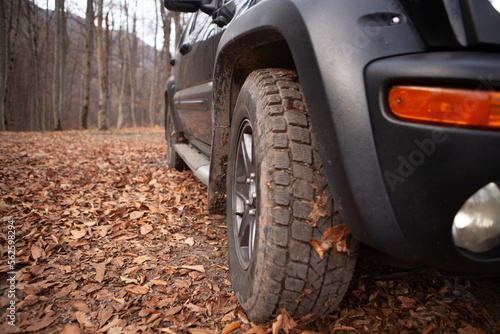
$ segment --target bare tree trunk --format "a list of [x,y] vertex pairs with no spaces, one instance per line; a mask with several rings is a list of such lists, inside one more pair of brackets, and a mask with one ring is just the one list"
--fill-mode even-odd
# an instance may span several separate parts
[[6,117],[5,113],[6,101],[5,102],[6,94],[6,84],[8,63],[7,61],[8,57],[7,44],[7,16],[6,5],[4,1],[0,0],[0,131],[4,131],[6,127]]
[[[61,64],[59,70],[59,98],[58,102],[59,102],[58,108],[59,116],[61,123],[60,129],[62,130],[62,118],[65,111],[66,105],[66,82],[65,78],[66,70],[66,58],[68,47],[68,38],[66,22],[66,14],[64,0],[60,0],[62,1],[61,15],[62,22],[61,23]],[[68,84],[72,84],[71,80]],[[71,91],[71,87],[69,90]]]
[[41,125],[40,122],[42,116],[40,112],[39,89],[39,67],[38,40],[38,36],[39,30],[35,4],[30,1],[26,1],[26,9],[27,29],[32,58],[32,67],[33,79],[31,83],[32,87],[32,92],[30,102],[30,131],[39,130]]
[[89,101],[90,97],[90,78],[91,64],[92,40],[92,35],[94,27],[94,19],[93,0],[87,0],[86,23],[85,48],[82,92],[83,98],[81,110],[80,121],[80,127],[87,130],[88,124]]
[[[127,57],[128,51],[128,42],[127,37],[123,38],[123,12],[125,12],[125,19],[128,20],[128,7],[127,0],[123,0],[123,5],[120,9],[120,28],[118,38],[118,48],[120,55],[121,74],[120,87],[120,98],[118,102],[118,117],[116,123],[116,127],[120,130],[125,122],[125,114],[123,108],[124,101],[125,97],[125,90],[127,87],[127,79],[128,71],[127,66],[128,62]],[[125,25],[127,30],[126,34],[128,34],[128,21]]]
[[98,17],[97,36],[97,60],[98,72],[100,88],[99,93],[98,116],[98,126],[99,130],[107,130],[106,115],[106,77],[103,54],[103,13],[103,0],[98,0],[98,12],[97,19]]
[[[2,51],[5,57],[4,62],[2,65],[3,71],[3,88],[0,93],[0,116],[1,130],[8,130],[7,111],[7,104],[9,89],[10,75],[14,67],[16,44],[18,35],[20,28],[20,22],[21,0],[17,4],[17,10],[15,27],[12,27],[13,23],[14,9],[13,10],[14,3],[10,3],[9,9],[1,12],[0,14],[8,19],[7,24],[3,26],[5,30],[4,36],[6,45]],[[13,36],[10,34],[13,30]]]
[[119,92],[120,90],[119,100],[117,122],[117,129],[121,129],[124,123],[124,112],[123,108],[125,93],[127,78],[127,62],[126,53],[127,44],[125,40],[125,45],[124,47],[123,28],[123,11],[128,11],[127,6],[126,0],[120,10],[120,27],[118,39],[118,43],[119,52],[121,67],[121,76],[120,85]]
[[[135,127],[137,126],[136,115],[136,59],[137,49],[136,26],[136,15],[134,12],[133,21],[132,34],[127,33],[127,38],[129,39],[129,72],[131,96],[130,95],[131,102],[130,107],[131,110],[132,126]],[[127,23],[128,21],[128,14],[127,16]],[[133,41],[130,41],[131,37]]]
[[158,21],[158,3],[159,2],[155,1],[155,23],[154,44],[154,48],[153,71],[153,77],[151,81],[150,97],[149,104],[148,112],[149,118],[149,124],[150,126],[154,125],[154,111],[155,93],[157,85],[157,45]]
[[123,107],[124,103],[123,102],[125,95],[127,76],[128,71],[127,70],[127,65],[126,61],[125,56],[123,56],[122,63],[121,77],[120,94],[119,100],[118,113],[117,128],[120,129],[123,127],[124,123],[124,114]]
[[109,21],[109,17],[110,11],[108,11],[105,18],[106,27],[105,38],[105,42],[104,65],[105,69],[106,77],[105,75],[106,97],[106,103],[105,107],[106,113],[106,124],[109,124],[110,97],[110,93],[109,75],[108,75],[110,67],[111,52],[112,48],[111,39],[111,31],[114,29],[110,29]]
[[54,130],[62,130],[61,117],[64,101],[61,93],[64,89],[63,79],[64,81],[64,64],[63,60],[64,54],[64,43],[63,24],[65,24],[64,19],[64,0],[56,0],[55,4],[56,26],[54,49],[54,68],[52,100],[53,104],[53,126]]
[[[49,77],[49,68],[48,64],[49,50],[50,21],[50,17],[48,7],[49,9],[49,0],[46,0],[46,9],[45,22],[46,26],[45,30],[45,40],[44,47],[46,66],[44,66],[44,79],[47,83],[47,78]],[[50,114],[47,110],[47,93],[49,85],[47,84],[45,86],[46,91],[43,95],[42,104],[42,131],[46,131],[46,129],[50,127]]]

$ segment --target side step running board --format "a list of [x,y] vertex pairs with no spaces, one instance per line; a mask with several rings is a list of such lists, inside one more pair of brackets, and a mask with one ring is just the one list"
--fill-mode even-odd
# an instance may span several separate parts
[[209,166],[210,164],[209,159],[206,155],[199,151],[195,148],[187,144],[175,144],[174,147],[175,150],[186,163],[200,181],[206,185],[208,185],[209,179]]

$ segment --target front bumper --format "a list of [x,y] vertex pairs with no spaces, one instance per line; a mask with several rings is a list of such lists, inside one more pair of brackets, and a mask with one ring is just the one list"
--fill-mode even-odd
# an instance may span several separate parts
[[500,246],[484,254],[468,253],[458,249],[453,242],[451,231],[454,216],[468,197],[490,182],[500,182],[500,131],[483,130],[436,125],[411,123],[398,120],[390,113],[387,100],[388,90],[395,85],[418,85],[448,87],[463,87],[485,90],[500,90],[500,54],[469,52],[437,52],[394,57],[372,62],[365,70],[366,88],[375,143],[380,165],[388,195],[401,230],[414,252],[417,262],[447,272],[480,273],[500,273]]

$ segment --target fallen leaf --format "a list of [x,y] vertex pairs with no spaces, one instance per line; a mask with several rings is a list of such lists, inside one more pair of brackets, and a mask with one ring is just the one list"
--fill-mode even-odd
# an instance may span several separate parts
[[326,244],[324,245],[323,246],[321,241],[319,241],[313,237],[312,236],[309,242],[310,244],[313,248],[318,254],[321,259],[323,259],[325,253],[331,246]]
[[184,306],[191,310],[191,311],[199,313],[203,315],[206,315],[207,311],[206,309],[199,306],[195,305],[191,303],[188,303],[184,305]]
[[104,238],[107,234],[109,230],[111,227],[110,225],[107,225],[103,226],[99,226],[98,228],[98,232],[100,236]]
[[140,256],[134,259],[132,262],[136,264],[142,264],[144,262],[153,259],[149,256],[143,255],[144,256]]
[[55,321],[57,320],[56,317],[47,317],[38,321],[34,324],[29,326],[26,328],[26,332],[32,332],[39,331],[49,326]]
[[422,332],[422,334],[427,334],[431,333],[435,329],[437,325],[434,323],[430,323]]
[[169,284],[165,281],[156,279],[151,279],[150,282],[155,285],[161,286],[165,286]]
[[227,334],[235,330],[241,326],[241,325],[238,321],[234,321],[225,326],[223,330],[222,329],[222,334]]
[[97,317],[97,318],[99,322],[99,328],[103,326],[111,317],[114,311],[112,307],[108,305],[104,308],[99,310]]
[[390,294],[393,295],[397,295],[408,294],[409,290],[405,287],[401,285],[401,283],[396,284],[392,281],[377,281],[376,284],[379,288],[382,288],[385,292]]
[[331,228],[327,229],[323,234],[320,241],[311,236],[309,243],[314,248],[322,260],[327,251],[329,251],[335,244],[335,251],[342,253],[350,253],[345,242],[349,232],[345,224],[341,224]]
[[176,314],[181,311],[183,307],[182,305],[177,305],[179,306],[172,307],[165,311],[165,316],[171,316]]
[[131,213],[130,214],[130,219],[135,220],[143,217],[144,216],[144,212],[142,211],[135,211]]
[[187,331],[192,334],[213,334],[214,332],[213,330],[198,328],[188,328]]
[[348,330],[346,331],[355,331],[356,333],[357,329],[356,328],[349,326],[345,326],[341,325],[343,326],[334,327],[331,332],[331,333],[335,333],[335,332],[340,330],[344,331]]
[[118,327],[113,327],[109,329],[108,328],[107,334],[121,334],[123,329],[123,327],[120,327],[116,326]]
[[323,233],[322,238],[323,241],[328,241],[332,243],[335,243],[340,241],[344,239],[348,236],[349,232],[346,225],[342,224],[328,229]]
[[279,314],[274,321],[272,325],[272,334],[279,334],[280,330],[282,329],[283,321],[283,315],[281,314]]
[[195,243],[193,238],[192,237],[188,237],[185,241],[186,244],[190,246],[193,246],[194,244]]
[[86,303],[80,301],[76,301],[71,305],[73,309],[77,311],[81,311],[86,313],[90,313],[91,311],[89,307]]
[[205,273],[205,270],[203,265],[196,265],[192,266],[188,265],[185,265],[180,268],[182,268],[192,270],[198,271],[202,273]]
[[267,329],[265,324],[260,324],[262,325],[255,326],[253,327],[248,331],[244,334],[267,334]]
[[290,330],[296,327],[297,323],[291,318],[286,310],[287,309],[282,308],[281,310],[281,314],[278,315],[275,321],[272,326],[272,330],[273,334],[278,334],[280,330],[282,330],[287,334],[289,334]]
[[137,279],[133,278],[129,278],[122,276],[120,276],[120,279],[126,283],[128,284],[131,283],[138,283],[139,281]]
[[67,296],[73,289],[73,285],[68,285],[62,289],[53,296],[56,298],[62,298]]
[[487,334],[487,332],[483,330],[468,325],[465,326],[467,327],[459,328],[457,332],[461,334]]
[[316,222],[321,218],[326,216],[327,214],[326,210],[318,203],[315,203],[313,209],[309,215],[309,219],[310,217],[311,221]]
[[45,257],[45,252],[41,247],[36,244],[32,244],[31,249],[31,254],[34,260],[37,261],[39,258],[44,257]]
[[62,330],[59,334],[81,334],[82,331],[81,330],[79,326],[73,325],[65,325]]
[[415,300],[404,296],[399,296],[398,299],[399,300],[402,302],[402,306],[405,308],[413,308],[415,306],[416,302]]
[[90,317],[89,315],[85,313],[80,311],[76,311],[75,313],[75,317],[82,327],[93,327],[94,325],[91,321]]
[[87,232],[87,230],[83,229],[81,230],[71,230],[71,233],[73,237],[73,239],[79,239],[85,236]]
[[106,332],[112,328],[117,327],[122,327],[122,328],[126,326],[126,321],[122,320],[117,316],[112,320],[112,321],[105,326],[98,330],[100,331],[97,332]]
[[145,225],[141,225],[140,229],[140,233],[143,235],[147,234],[153,230],[153,227],[149,224],[143,224]]
[[92,263],[91,265],[95,268],[96,272],[95,280],[100,283],[104,280],[104,277],[106,269],[105,265],[101,263]]
[[133,286],[128,286],[124,287],[124,290],[133,294],[141,294],[143,295],[147,293],[148,292],[148,288],[144,286],[132,285]]

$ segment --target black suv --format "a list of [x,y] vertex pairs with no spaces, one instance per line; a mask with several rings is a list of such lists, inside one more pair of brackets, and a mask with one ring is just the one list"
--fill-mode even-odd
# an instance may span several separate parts
[[166,93],[166,132],[169,166],[180,169],[187,165],[208,187],[208,205],[211,212],[227,214],[230,277],[235,293],[251,320],[260,323],[284,306],[292,316],[327,314],[338,305],[351,280],[358,251],[394,264],[431,267],[452,274],[499,274],[500,270],[500,7],[499,0],[233,0],[164,0],[167,9],[193,13],[181,38]]

